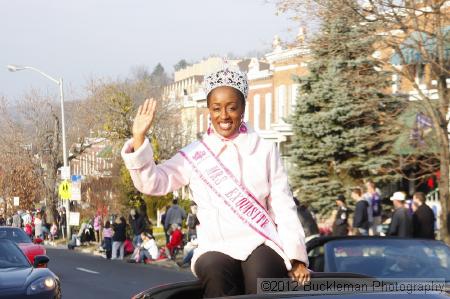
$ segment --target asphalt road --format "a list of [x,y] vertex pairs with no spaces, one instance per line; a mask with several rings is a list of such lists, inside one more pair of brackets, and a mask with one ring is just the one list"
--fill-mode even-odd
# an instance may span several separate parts
[[50,262],[48,266],[60,279],[62,284],[63,299],[81,299],[99,298],[129,298],[133,295],[151,287],[172,282],[191,280],[195,277],[188,271],[174,269],[164,268],[160,266],[140,264],[130,264],[123,261],[115,261],[107,260],[102,257],[64,249],[59,249],[47,248],[47,254],[50,258]]

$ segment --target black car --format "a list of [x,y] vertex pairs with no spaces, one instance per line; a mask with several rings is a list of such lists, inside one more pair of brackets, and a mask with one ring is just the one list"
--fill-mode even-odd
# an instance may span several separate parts
[[450,248],[442,241],[419,239],[391,237],[359,237],[355,236],[337,237],[325,237],[314,238],[306,243],[311,270],[318,272],[352,272],[379,278],[440,278],[450,283]]
[[[441,299],[448,298],[447,294],[441,291],[422,293],[390,292],[381,289],[381,288],[365,291],[353,291],[347,290],[334,292],[320,291],[315,292],[307,291],[300,286],[298,290],[279,292],[276,291],[276,283],[272,292],[258,294],[224,297],[230,299],[254,299],[283,298],[298,299],[302,298],[323,299],[419,299]],[[197,299],[202,298],[202,288],[199,281],[186,281],[182,282],[168,284],[146,290],[132,297],[132,299]],[[311,278],[311,284],[319,285],[327,284],[332,285],[333,283],[350,284],[357,285],[363,283],[369,284],[378,282],[377,279],[363,275],[348,273],[312,273]]]
[[[404,293],[394,290],[374,287],[370,291],[329,293],[321,292],[283,292],[238,296],[231,298],[303,298],[311,296],[315,299],[359,299],[384,298],[388,299],[413,298],[448,298],[450,275],[450,249],[445,243],[433,240],[411,239],[406,239],[391,237],[319,237],[311,240],[306,244],[309,258],[311,272],[311,282],[316,283],[327,283],[370,284],[379,286],[380,282],[386,282],[390,287],[398,283],[407,284],[411,281],[417,282],[423,280],[427,283],[434,279],[442,286],[442,290],[425,294],[421,293]],[[201,298],[202,294],[201,284],[197,281],[189,281],[170,284],[150,289],[135,295],[132,299],[157,299],[168,298],[172,299],[185,298]]]
[[16,298],[57,299],[61,298],[61,288],[59,278],[47,268],[41,268],[49,262],[49,258],[44,255],[39,255],[35,257],[33,266],[18,246],[10,240],[4,239],[0,239],[0,298]]

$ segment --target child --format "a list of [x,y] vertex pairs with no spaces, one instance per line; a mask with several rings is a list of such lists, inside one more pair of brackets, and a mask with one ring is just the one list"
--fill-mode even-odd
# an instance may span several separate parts
[[106,253],[106,257],[107,259],[111,259],[112,251],[112,241],[113,231],[111,227],[110,221],[106,221],[102,234],[103,234],[103,239],[104,243],[103,248],[105,249]]

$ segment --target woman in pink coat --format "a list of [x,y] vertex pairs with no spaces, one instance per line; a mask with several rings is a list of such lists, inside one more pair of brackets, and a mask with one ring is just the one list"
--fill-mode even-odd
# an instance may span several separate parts
[[309,281],[308,260],[305,246],[303,229],[296,214],[296,209],[285,172],[276,146],[262,139],[243,120],[248,89],[246,74],[226,68],[205,77],[205,88],[210,118],[210,126],[203,138],[187,146],[166,162],[156,165],[153,159],[153,153],[149,140],[145,137],[152,124],[157,103],[152,99],[148,100],[139,108],[133,124],[133,138],[126,143],[122,150],[122,156],[137,189],[146,194],[158,196],[163,195],[188,185],[194,200],[198,206],[197,216],[200,223],[197,228],[198,246],[195,250],[191,265],[192,272],[199,278],[203,285],[205,298],[257,293],[257,278],[292,278],[303,283]]

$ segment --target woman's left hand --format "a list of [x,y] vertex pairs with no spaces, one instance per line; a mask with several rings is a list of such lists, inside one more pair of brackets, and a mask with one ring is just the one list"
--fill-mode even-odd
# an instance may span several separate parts
[[300,282],[303,285],[309,282],[311,277],[310,276],[310,272],[304,263],[296,260],[295,260],[291,262],[292,264],[292,269],[293,270],[289,271],[289,276],[296,281]]

